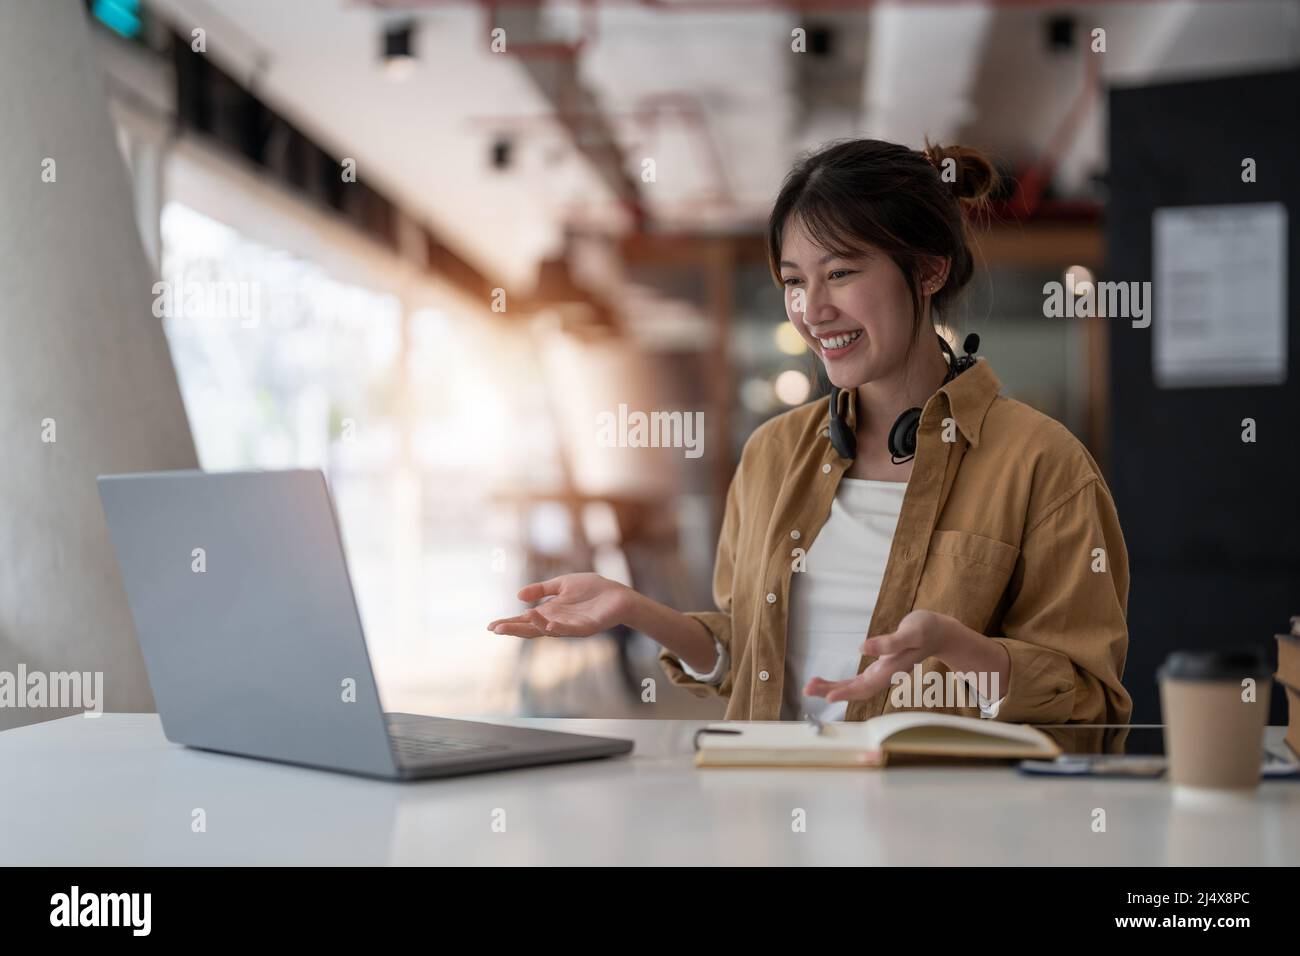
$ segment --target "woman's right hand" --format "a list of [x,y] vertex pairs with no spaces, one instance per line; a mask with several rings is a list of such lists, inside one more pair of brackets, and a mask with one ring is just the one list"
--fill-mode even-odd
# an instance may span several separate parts
[[593,573],[574,573],[527,585],[518,592],[518,599],[527,602],[542,602],[520,615],[492,621],[487,628],[496,633],[528,638],[551,636],[585,637],[600,633],[623,622],[637,595],[631,588]]

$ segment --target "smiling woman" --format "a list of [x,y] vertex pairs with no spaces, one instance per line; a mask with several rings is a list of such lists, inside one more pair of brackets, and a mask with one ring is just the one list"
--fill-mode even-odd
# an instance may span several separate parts
[[[769,218],[767,236],[769,258],[775,279],[787,289],[787,308],[793,324],[817,353],[833,359],[849,354],[841,342],[827,351],[818,336],[860,336],[864,328],[829,326],[809,297],[823,288],[820,278],[833,288],[846,287],[868,307],[862,317],[876,319],[879,332],[903,341],[909,350],[925,328],[927,313],[946,313],[974,274],[974,264],[968,241],[968,217],[986,206],[1000,179],[991,161],[975,148],[927,145],[921,152],[878,140],[849,140],[831,144],[797,164],[786,179]],[[898,329],[880,320],[901,314],[911,314],[911,323]],[[865,276],[869,282],[850,281],[855,276]]]
[[[985,360],[950,361],[933,324],[973,277],[967,213],[985,204],[998,179],[991,162],[975,149],[927,146],[924,152],[872,139],[833,143],[801,159],[787,177],[772,210],[768,232],[772,275],[785,290],[787,317],[833,382],[831,401],[802,405],[761,425],[747,441],[727,497],[714,574],[715,611],[682,614],[595,574],[568,575],[526,586],[518,596],[535,607],[488,625],[493,631],[525,637],[595,634],[622,622],[663,644],[660,661],[673,682],[698,694],[726,696],[730,719],[866,719],[888,711],[935,705],[889,694],[897,676],[958,675],[976,691],[970,704],[941,699],[935,709],[966,716],[1039,723],[1126,723],[1132,703],[1120,680],[1127,651],[1128,558],[1111,495],[1091,455],[1062,424],[1000,393],[1001,383]],[[914,446],[897,455],[896,425],[905,419],[915,430]],[[848,430],[854,442],[834,443],[831,426]]]
[[942,352],[935,349],[935,315],[947,311],[974,274],[968,239],[968,214],[985,207],[1000,178],[989,159],[975,149],[926,145],[924,152],[877,140],[848,140],[828,145],[795,165],[785,181],[770,216],[767,232],[768,255],[774,279],[784,288],[788,320],[813,353],[820,357],[833,387],[833,403],[841,389],[855,390],[869,452],[856,458],[850,477],[889,480],[906,479],[888,440],[901,414],[927,397],[952,374]]

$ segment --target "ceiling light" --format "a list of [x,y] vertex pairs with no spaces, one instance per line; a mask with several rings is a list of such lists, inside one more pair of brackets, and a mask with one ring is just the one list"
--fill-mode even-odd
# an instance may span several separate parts
[[1075,295],[1081,295],[1091,288],[1094,278],[1093,273],[1087,268],[1081,265],[1071,265],[1065,271],[1064,278],[1067,289],[1072,289]]
[[774,336],[777,347],[782,352],[788,355],[799,355],[804,353],[808,347],[798,331],[789,321],[780,324],[775,327]]
[[383,39],[383,61],[385,73],[390,80],[403,80],[413,72],[416,61],[414,49],[414,40],[415,24],[409,20],[400,23],[392,24],[385,28]]
[[809,379],[803,372],[796,370],[787,370],[780,373],[774,381],[774,390],[777,397],[786,404],[791,406],[798,405],[807,400],[811,386]]

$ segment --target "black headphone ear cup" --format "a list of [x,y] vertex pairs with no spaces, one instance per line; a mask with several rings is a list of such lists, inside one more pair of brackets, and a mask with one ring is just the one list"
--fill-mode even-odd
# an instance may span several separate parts
[[856,436],[842,419],[836,418],[831,420],[831,437],[832,445],[840,456],[850,460],[856,458]]
[[856,435],[841,415],[838,408],[838,400],[839,388],[832,387],[830,402],[829,428],[832,445],[841,458],[852,459],[856,458]]
[[914,407],[901,414],[892,427],[888,439],[889,451],[894,458],[907,458],[915,455],[918,426],[922,411],[921,407]]

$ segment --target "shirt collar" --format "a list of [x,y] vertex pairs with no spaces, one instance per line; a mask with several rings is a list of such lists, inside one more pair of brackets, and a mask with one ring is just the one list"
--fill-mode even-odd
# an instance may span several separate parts
[[[986,360],[978,357],[975,364],[938,389],[925,404],[923,411],[940,395],[945,395],[949,411],[957,426],[972,447],[978,446],[983,422],[989,407],[1001,391],[1002,383]],[[854,389],[840,390],[838,394],[840,410],[850,429],[856,429],[857,402]],[[825,427],[829,426],[829,408],[824,417]]]

